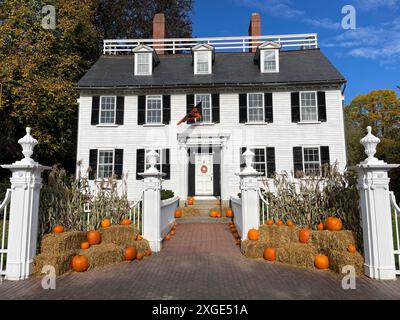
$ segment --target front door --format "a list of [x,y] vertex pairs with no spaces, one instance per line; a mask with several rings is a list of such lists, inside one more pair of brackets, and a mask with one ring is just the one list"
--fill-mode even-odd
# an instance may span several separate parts
[[206,153],[208,154],[200,153],[202,154],[196,154],[195,159],[196,159],[195,164],[195,169],[196,175],[195,179],[196,183],[196,195],[213,195],[213,154]]

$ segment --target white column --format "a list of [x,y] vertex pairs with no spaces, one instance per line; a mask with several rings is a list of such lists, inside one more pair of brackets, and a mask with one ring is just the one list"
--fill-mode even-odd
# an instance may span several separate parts
[[158,153],[152,150],[146,155],[146,159],[150,166],[144,173],[140,173],[144,178],[143,184],[144,188],[143,203],[143,237],[149,241],[150,248],[153,252],[157,252],[161,251],[161,245],[162,237],[161,239],[160,216],[161,198],[160,194],[161,188],[161,179],[164,174],[159,172],[155,166],[159,157]]
[[36,254],[38,223],[38,216],[40,196],[40,191],[42,184],[41,173],[45,170],[51,168],[40,165],[32,159],[33,149],[37,142],[30,134],[30,128],[26,128],[26,135],[17,142],[22,145],[25,158],[10,165],[2,165],[2,167],[12,170],[11,185],[12,192],[11,196],[8,239],[8,249],[6,271],[6,279],[11,280],[20,280],[27,279],[32,272],[32,268],[33,258]]
[[258,229],[260,225],[259,187],[259,183],[258,178],[263,174],[256,171],[252,166],[254,155],[254,153],[248,148],[243,154],[246,163],[246,167],[241,172],[237,174],[241,178],[240,185],[242,205],[242,233],[241,237],[244,241],[247,237],[248,231],[253,228]]
[[371,134],[371,127],[368,127],[368,134],[360,141],[364,146],[368,158],[355,167],[358,174],[358,187],[360,195],[360,201],[362,217],[363,237],[365,258],[364,271],[367,276],[375,279],[386,280],[396,280],[393,240],[392,217],[389,194],[389,184],[388,171],[399,166],[395,164],[388,164],[374,157],[376,150],[376,146],[381,140]]

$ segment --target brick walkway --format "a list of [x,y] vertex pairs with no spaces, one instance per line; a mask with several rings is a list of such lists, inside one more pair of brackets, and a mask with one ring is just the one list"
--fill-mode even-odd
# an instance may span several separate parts
[[363,277],[357,279],[357,290],[342,290],[340,276],[330,272],[312,272],[297,268],[267,262],[263,260],[253,260],[242,257],[226,224],[217,223],[207,224],[178,224],[177,233],[165,246],[161,253],[139,262],[124,263],[81,274],[75,273],[58,277],[56,290],[43,290],[40,284],[41,280],[36,278],[17,282],[4,281],[0,286],[0,299],[173,299],[332,299],[400,299],[400,281],[379,282]]

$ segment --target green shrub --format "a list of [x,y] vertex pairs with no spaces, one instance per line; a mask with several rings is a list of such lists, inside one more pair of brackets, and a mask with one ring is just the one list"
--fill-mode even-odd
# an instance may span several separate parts
[[164,200],[169,199],[174,197],[174,192],[172,190],[168,190],[162,189],[161,192],[161,200]]

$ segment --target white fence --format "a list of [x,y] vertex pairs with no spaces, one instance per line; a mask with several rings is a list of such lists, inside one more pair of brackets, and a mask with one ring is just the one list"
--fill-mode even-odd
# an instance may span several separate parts
[[260,208],[260,224],[265,224],[265,220],[269,220],[269,205],[268,200],[264,197],[263,192],[264,191],[266,191],[262,189],[259,189],[259,195],[261,203]]
[[166,236],[172,227],[173,223],[175,220],[175,211],[179,206],[179,196],[172,197],[174,198],[163,200],[161,201],[160,212],[160,235],[162,239]]
[[231,210],[232,208],[234,214],[233,221],[234,222],[238,233],[241,238],[243,238],[243,226],[242,207],[242,200],[239,198],[235,197],[231,197],[230,199],[231,205]]
[[12,190],[8,188],[5,197],[3,201],[0,205],[0,219],[1,237],[0,242],[1,240],[0,255],[0,276],[5,275],[6,271],[6,266],[7,252],[8,252],[7,248],[8,236],[7,238],[8,233],[9,221],[9,205],[10,203]]
[[259,36],[214,37],[200,38],[178,38],[156,39],[108,39],[103,41],[103,54],[123,54],[130,53],[138,44],[143,44],[163,52],[175,54],[190,51],[192,47],[200,43],[206,43],[214,47],[216,51],[241,51],[245,52],[250,49],[256,48],[261,44],[267,41],[272,41],[280,44],[282,48],[295,49],[305,49],[318,48],[318,36],[313,32],[308,34],[298,34]]
[[393,235],[394,241],[394,253],[395,257],[396,273],[398,275],[400,275],[400,232],[399,228],[400,220],[400,207],[397,205],[395,197],[393,192],[390,192],[390,198],[392,210],[393,213],[392,216]]

